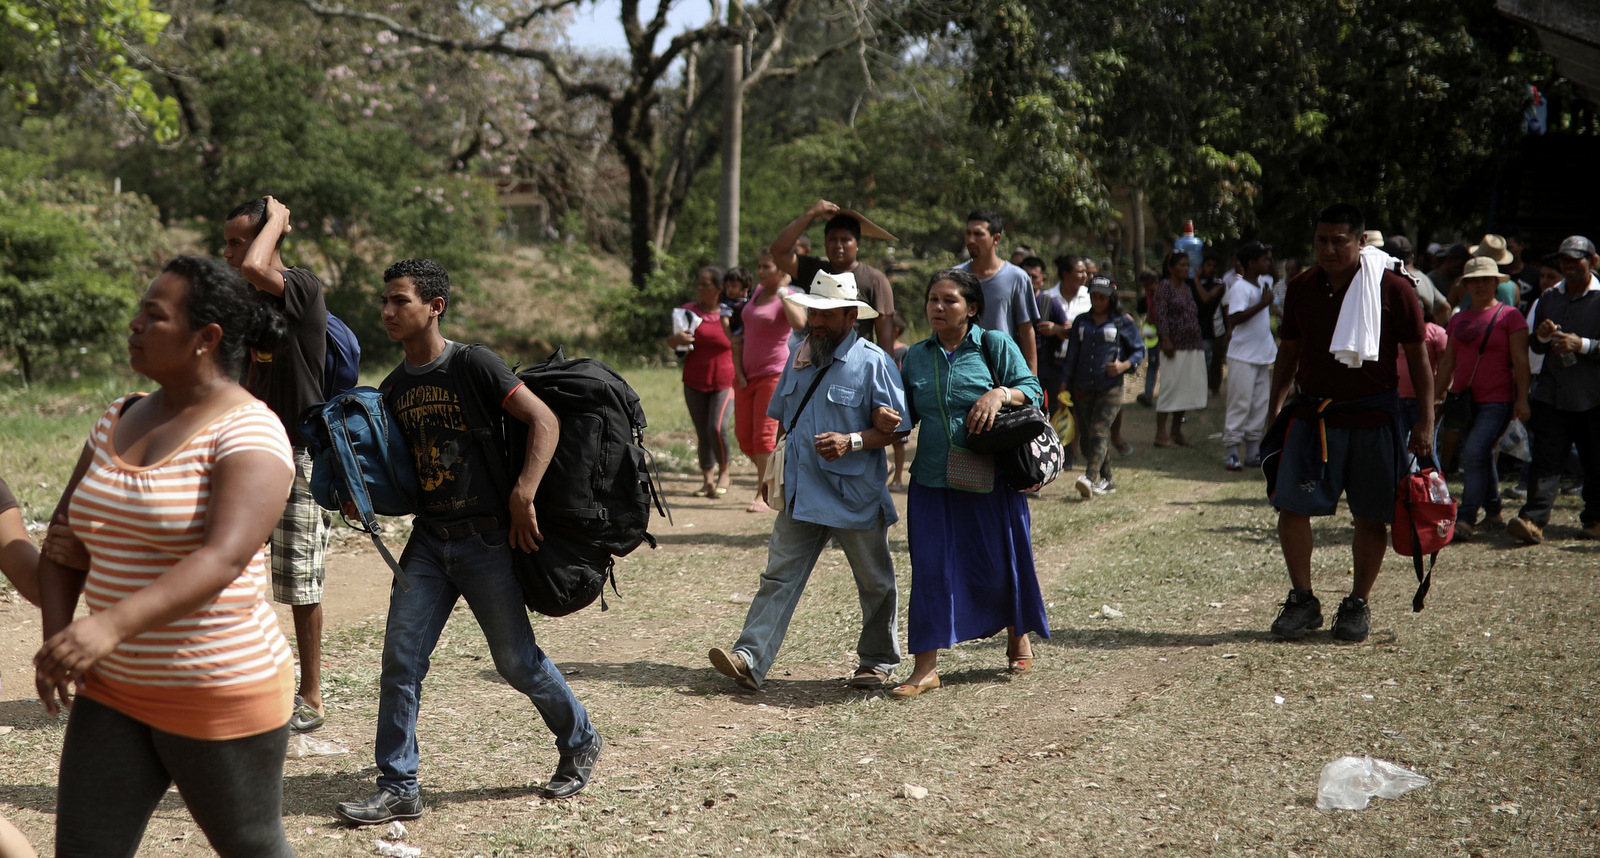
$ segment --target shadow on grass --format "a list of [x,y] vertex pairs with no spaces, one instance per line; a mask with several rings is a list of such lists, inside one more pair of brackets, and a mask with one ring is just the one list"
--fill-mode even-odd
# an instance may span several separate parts
[[630,663],[567,662],[559,665],[564,675],[573,678],[620,684],[640,688],[655,688],[670,691],[684,697],[699,698],[714,695],[726,697],[734,702],[749,705],[763,704],[802,707],[834,705],[865,696],[873,692],[849,687],[844,676],[833,679],[811,679],[791,680],[780,675],[768,677],[760,692],[752,692],[742,688],[707,664],[703,667],[691,667],[655,662],[642,661]]
[[29,731],[64,727],[65,721],[56,719],[48,714],[37,699],[26,699],[0,702],[0,725],[10,726],[19,731]]
[[702,530],[676,530],[665,533],[653,533],[659,545],[665,546],[676,545],[714,545],[728,548],[745,549],[765,548],[771,534],[764,532],[743,535]]
[[[337,802],[362,799],[376,791],[374,772],[371,768],[354,772],[319,772],[291,775],[284,777],[283,810],[285,815],[300,815],[326,818],[329,829],[343,829],[351,827],[334,817]],[[501,787],[440,791],[423,789],[424,809],[435,809],[444,805],[536,797],[542,784],[529,783]]]
[[56,783],[46,784],[0,784],[0,803],[16,808],[25,809],[52,816],[56,813],[57,801]]

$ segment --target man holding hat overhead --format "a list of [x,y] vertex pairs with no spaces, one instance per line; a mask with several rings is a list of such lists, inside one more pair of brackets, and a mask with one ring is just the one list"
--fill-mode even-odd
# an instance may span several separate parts
[[[881,270],[858,260],[859,243],[863,237],[896,242],[895,237],[856,211],[842,208],[826,200],[819,200],[803,214],[784,228],[770,249],[776,264],[790,276],[795,287],[805,290],[818,272],[853,275],[859,298],[875,313],[870,316],[862,314],[856,330],[859,336],[877,344],[892,355],[896,345],[893,292],[887,276]],[[790,253],[812,222],[819,218],[827,218],[824,228],[826,258],[813,257],[804,252]]]
[[[898,519],[887,485],[887,462],[883,450],[896,436],[873,427],[873,412],[880,407],[908,416],[900,374],[892,358],[882,349],[858,336],[857,322],[877,318],[879,313],[859,298],[855,278],[849,273],[816,272],[806,293],[792,293],[783,299],[807,309],[807,335],[783,370],[766,413],[783,427],[779,490],[763,487],[766,502],[778,511],[769,543],[769,558],[741,634],[730,652],[716,647],[708,653],[713,667],[748,690],[759,690],[775,658],[812,569],[831,538],[838,541],[855,576],[864,622],[857,644],[858,667],[849,683],[856,688],[878,688],[902,661],[897,634],[897,589],[886,529]],[[909,418],[903,416],[896,433],[910,432]]]
[[1561,468],[1570,447],[1576,445],[1585,476],[1580,517],[1583,537],[1600,538],[1600,280],[1592,273],[1600,261],[1594,244],[1586,237],[1573,235],[1564,240],[1558,250],[1564,281],[1544,292],[1533,308],[1531,350],[1538,355],[1546,355],[1530,396],[1533,455],[1527,500],[1516,518],[1506,524],[1508,533],[1530,544],[1541,542],[1560,483]]

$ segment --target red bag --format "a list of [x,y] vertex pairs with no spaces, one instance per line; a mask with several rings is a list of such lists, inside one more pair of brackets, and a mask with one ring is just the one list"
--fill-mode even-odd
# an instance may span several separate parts
[[[1391,537],[1394,550],[1400,555],[1412,557],[1419,587],[1413,599],[1413,612],[1420,612],[1431,583],[1431,574],[1439,551],[1452,541],[1457,508],[1455,499],[1438,504],[1430,499],[1429,486],[1431,477],[1443,480],[1437,469],[1429,468],[1404,476],[1396,487],[1396,501]],[[1425,574],[1422,561],[1424,554],[1431,557]]]

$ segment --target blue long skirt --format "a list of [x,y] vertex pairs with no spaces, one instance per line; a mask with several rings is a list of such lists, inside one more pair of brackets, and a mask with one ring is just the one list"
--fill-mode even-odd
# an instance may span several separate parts
[[1026,495],[1009,488],[998,475],[996,489],[986,494],[922,486],[913,478],[908,488],[907,521],[912,578],[908,618],[908,644],[912,654],[948,648],[959,642],[987,638],[1011,626],[1019,636],[1033,631],[1048,639],[1050,632],[1031,550],[1031,521]]

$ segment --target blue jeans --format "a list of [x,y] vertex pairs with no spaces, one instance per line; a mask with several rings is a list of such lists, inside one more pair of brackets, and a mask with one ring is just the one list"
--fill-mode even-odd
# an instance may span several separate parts
[[459,598],[464,596],[487,640],[496,669],[510,685],[530,698],[554,737],[557,750],[564,755],[586,750],[597,737],[584,708],[575,698],[559,671],[537,645],[513,570],[507,529],[444,541],[418,525],[401,560],[413,587],[408,593],[393,585],[383,650],[375,755],[380,772],[377,786],[410,798],[418,794],[417,772],[419,761],[416,727],[421,683],[429,670],[431,654]]
[[1457,512],[1457,520],[1475,525],[1480,508],[1490,515],[1500,514],[1499,479],[1496,460],[1498,440],[1509,422],[1513,403],[1507,402],[1474,403],[1472,424],[1463,435],[1460,454],[1464,485],[1462,496]]
[[769,561],[747,615],[744,628],[733,649],[744,656],[756,681],[762,683],[776,656],[814,565],[831,538],[837,538],[855,577],[864,622],[857,646],[860,667],[892,673],[903,658],[897,636],[897,590],[886,530],[880,514],[880,527],[859,530],[830,527],[794,519],[787,509],[778,513],[769,543]]

